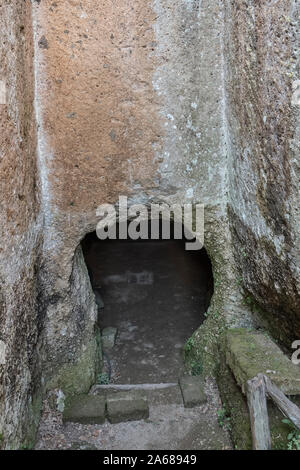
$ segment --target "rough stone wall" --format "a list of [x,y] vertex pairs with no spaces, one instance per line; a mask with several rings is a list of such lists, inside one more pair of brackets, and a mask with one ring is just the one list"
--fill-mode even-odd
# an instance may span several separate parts
[[86,218],[93,217],[96,206],[104,201],[114,203],[120,194],[127,194],[137,202],[164,197],[221,204],[225,194],[226,169],[223,164],[224,157],[222,67],[222,12],[218,1],[206,2],[180,0],[176,2],[113,1],[107,0],[101,3],[72,1],[59,2],[44,1],[35,5],[35,30],[37,46],[36,64],[38,76],[38,89],[41,124],[40,138],[42,142],[41,159],[45,165],[44,202],[70,215],[87,214]]
[[227,36],[225,45],[227,97],[227,116],[229,128],[231,158],[229,167],[230,215],[236,258],[249,301],[262,322],[270,328],[274,335],[289,347],[292,341],[300,337],[300,271],[299,216],[300,212],[299,185],[300,174],[299,161],[299,88],[298,90],[298,106],[296,102],[299,76],[299,1],[259,1],[226,1],[226,16],[225,20]]
[[[7,84],[6,104],[0,104],[0,170],[1,192],[0,219],[0,447],[16,447],[28,443],[33,436],[37,422],[39,405],[38,372],[39,368],[36,354],[39,334],[40,323],[36,306],[38,271],[37,267],[38,249],[40,241],[40,225],[38,217],[39,207],[37,185],[36,152],[36,128],[34,116],[34,88],[32,27],[30,2],[0,0],[0,28],[1,32],[0,55],[0,79]],[[26,433],[28,440],[22,441]]]
[[[244,324],[242,298],[239,292],[232,254],[227,212],[227,133],[225,115],[223,53],[223,3],[216,0],[158,0],[152,1],[106,0],[102,2],[67,0],[63,2],[44,1],[34,3],[36,90],[38,123],[39,161],[42,183],[42,205],[45,223],[45,240],[43,248],[42,279],[46,337],[44,379],[61,382],[60,368],[70,367],[65,388],[69,388],[74,363],[80,371],[81,358],[89,343],[93,360],[97,351],[93,337],[95,318],[95,306],[91,293],[84,307],[86,273],[81,262],[74,265],[74,253],[87,232],[96,230],[96,207],[103,203],[117,203],[119,195],[125,195],[134,203],[166,202],[175,203],[206,203],[206,247],[212,260],[216,284],[213,309],[219,317],[227,316],[235,325]],[[74,295],[71,274],[75,270],[82,282]]]

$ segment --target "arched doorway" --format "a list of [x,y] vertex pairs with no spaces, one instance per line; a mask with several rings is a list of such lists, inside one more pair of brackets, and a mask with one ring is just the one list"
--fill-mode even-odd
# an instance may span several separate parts
[[101,331],[109,327],[117,328],[117,335],[114,347],[105,351],[105,370],[109,372],[112,382],[118,384],[167,383],[177,382],[184,369],[183,350],[185,342],[203,322],[213,291],[213,280],[211,264],[205,249],[198,251],[186,251],[184,240],[99,240],[95,232],[86,236],[82,243],[82,247],[90,278],[99,306],[99,324]]

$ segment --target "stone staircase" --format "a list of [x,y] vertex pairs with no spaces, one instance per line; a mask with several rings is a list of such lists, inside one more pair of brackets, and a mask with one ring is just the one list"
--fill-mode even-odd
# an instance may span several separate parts
[[204,389],[204,382],[202,377],[182,376],[177,383],[158,384],[94,385],[88,394],[75,396],[66,405],[63,416],[64,422],[72,422],[84,424],[103,424],[106,419],[113,424],[130,421],[136,421],[149,418],[149,406],[154,405],[184,405],[185,408],[192,408],[205,404],[207,400]]
[[[177,383],[139,384],[133,385],[125,384],[95,385],[87,395],[76,396],[70,401],[65,402],[65,409],[63,414],[54,407],[47,400],[40,424],[36,449],[42,450],[47,449],[78,449],[87,450],[91,449],[108,450],[197,450],[202,449],[211,450],[233,449],[227,428],[219,422],[219,412],[222,407],[217,385],[215,380],[207,377],[203,386],[201,378],[191,380],[199,380],[199,384],[195,386],[199,406],[195,406],[196,402],[192,395],[193,386],[186,383],[191,378],[186,378]],[[127,406],[131,396],[131,410],[117,410],[117,403]],[[135,407],[140,396],[144,397],[140,408]],[[118,412],[113,415],[112,408]]]

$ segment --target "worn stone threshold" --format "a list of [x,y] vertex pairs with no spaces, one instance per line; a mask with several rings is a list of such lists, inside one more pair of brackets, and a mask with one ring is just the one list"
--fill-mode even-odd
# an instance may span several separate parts
[[64,412],[64,421],[75,422],[85,424],[101,424],[105,422],[106,418],[112,423],[117,423],[144,419],[149,419],[149,406],[155,404],[183,404],[185,408],[190,408],[200,406],[206,402],[206,396],[204,390],[204,382],[202,377],[196,377],[184,376],[179,379],[179,383],[139,384],[120,384],[94,385],[88,395],[81,395],[73,397]]
[[91,389],[89,393],[90,394],[92,395],[96,393],[97,395],[97,391],[121,390],[159,390],[178,386],[178,383],[160,383],[158,384],[118,384],[98,385],[94,385]]

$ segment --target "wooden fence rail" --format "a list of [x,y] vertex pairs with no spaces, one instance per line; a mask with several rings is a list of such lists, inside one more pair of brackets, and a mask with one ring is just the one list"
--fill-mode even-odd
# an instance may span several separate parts
[[253,447],[254,450],[271,450],[271,438],[270,434],[268,413],[267,406],[267,397],[273,400],[273,401],[285,416],[300,430],[300,409],[292,402],[284,394],[268,377],[263,374],[258,374],[257,376],[247,382],[247,397],[250,416]]

